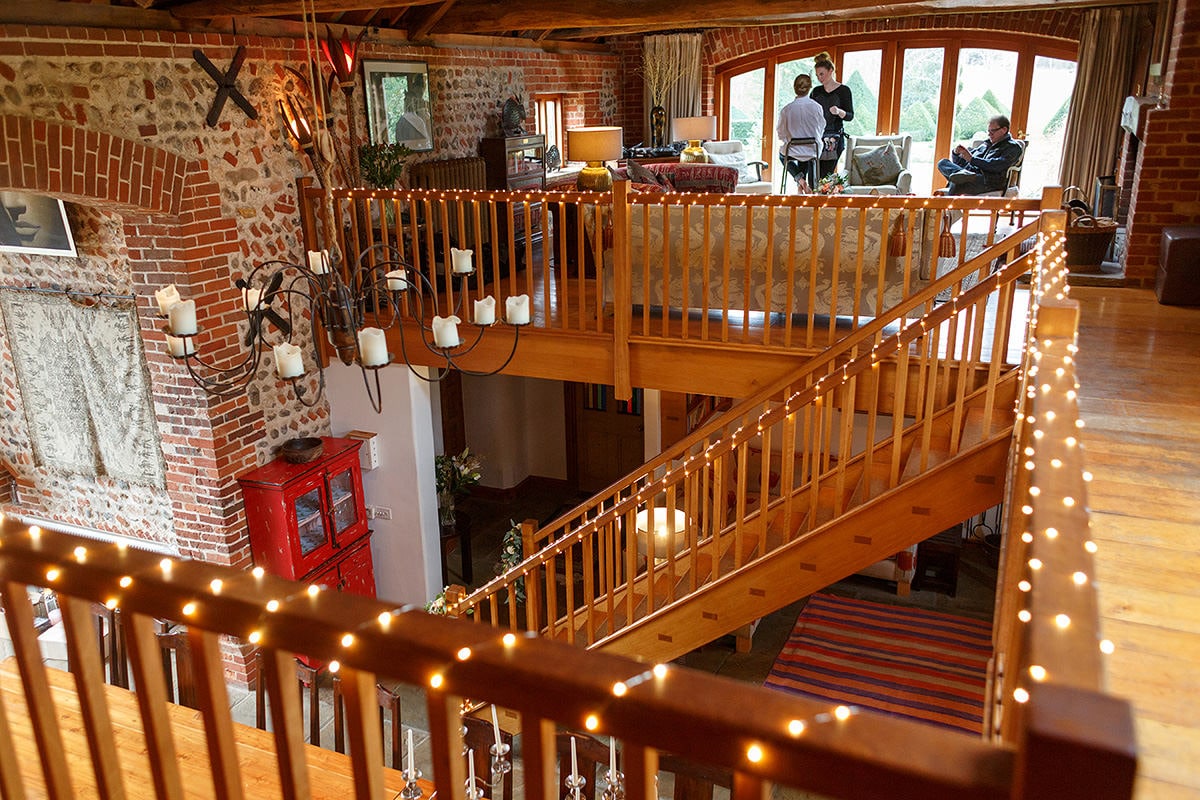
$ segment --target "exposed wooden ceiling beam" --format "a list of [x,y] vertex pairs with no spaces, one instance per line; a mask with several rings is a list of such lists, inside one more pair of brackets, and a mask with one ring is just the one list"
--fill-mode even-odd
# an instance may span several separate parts
[[[640,0],[589,0],[556,6],[551,12],[543,0],[506,0],[502,4],[490,0],[460,0],[445,15],[438,27],[442,31],[464,33],[493,33],[510,30],[543,30],[548,20],[553,23],[556,37],[573,38],[670,29],[802,23],[834,18],[904,16],[982,9],[979,0],[896,0],[882,3],[878,0],[837,0],[833,6],[826,0],[690,0],[684,4],[650,3]],[[1125,0],[996,0],[985,7],[990,12],[1128,4]],[[596,26],[601,19],[608,24]]]
[[[215,18],[235,16],[267,17],[279,15],[293,15],[299,13],[300,0],[193,0],[171,8],[171,13],[180,18]],[[431,4],[440,0],[343,0],[308,0],[308,4],[318,13],[328,13],[369,10],[374,11],[386,7],[405,7]]]
[[421,21],[419,25],[411,30],[410,34],[412,39],[419,41],[427,37],[432,29],[444,16],[456,2],[458,0],[444,0],[437,8],[428,13],[425,19]]

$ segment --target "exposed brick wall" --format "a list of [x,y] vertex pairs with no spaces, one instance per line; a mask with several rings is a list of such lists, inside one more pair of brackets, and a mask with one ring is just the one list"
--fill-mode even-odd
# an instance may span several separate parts
[[1169,56],[1166,66],[1164,91],[1168,99],[1166,108],[1148,110],[1145,132],[1138,155],[1130,204],[1128,236],[1125,260],[1126,277],[1133,283],[1145,286],[1153,284],[1158,266],[1162,229],[1167,226],[1200,223],[1200,178],[1196,169],[1200,161],[1200,74],[1200,0],[1178,0]]

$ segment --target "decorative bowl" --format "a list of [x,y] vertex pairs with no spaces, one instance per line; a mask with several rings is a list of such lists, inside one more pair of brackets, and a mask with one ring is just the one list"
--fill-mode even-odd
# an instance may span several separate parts
[[323,451],[323,443],[320,438],[312,437],[305,437],[291,439],[284,443],[280,449],[280,454],[283,459],[291,463],[307,463],[320,457]]

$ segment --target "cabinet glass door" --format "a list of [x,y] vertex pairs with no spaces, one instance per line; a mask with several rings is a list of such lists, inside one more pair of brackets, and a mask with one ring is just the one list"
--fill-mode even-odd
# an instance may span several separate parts
[[317,486],[296,498],[294,502],[301,556],[307,556],[326,544],[328,536],[322,511],[321,492],[321,487]]
[[357,506],[354,495],[354,484],[352,470],[349,468],[330,477],[329,486],[335,537],[339,536],[344,533],[358,522]]

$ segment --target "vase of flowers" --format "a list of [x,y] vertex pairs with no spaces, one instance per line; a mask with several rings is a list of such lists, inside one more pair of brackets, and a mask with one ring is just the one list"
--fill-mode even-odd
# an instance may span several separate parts
[[455,506],[457,498],[464,496],[469,492],[470,488],[478,483],[481,477],[482,462],[478,456],[470,453],[469,448],[464,448],[461,454],[453,455],[435,455],[436,490],[438,497],[439,523],[444,526],[454,525],[456,519]]
[[[514,521],[510,519],[510,529],[503,535],[499,561],[495,565],[496,575],[503,575],[518,566],[523,561],[523,545],[520,525]],[[514,596],[518,602],[525,602],[525,591],[524,578],[517,580],[514,586]],[[502,598],[508,596],[502,594]]]
[[834,172],[819,181],[816,187],[815,193],[827,195],[835,195],[843,193],[848,183],[848,179],[846,173],[840,172]]

